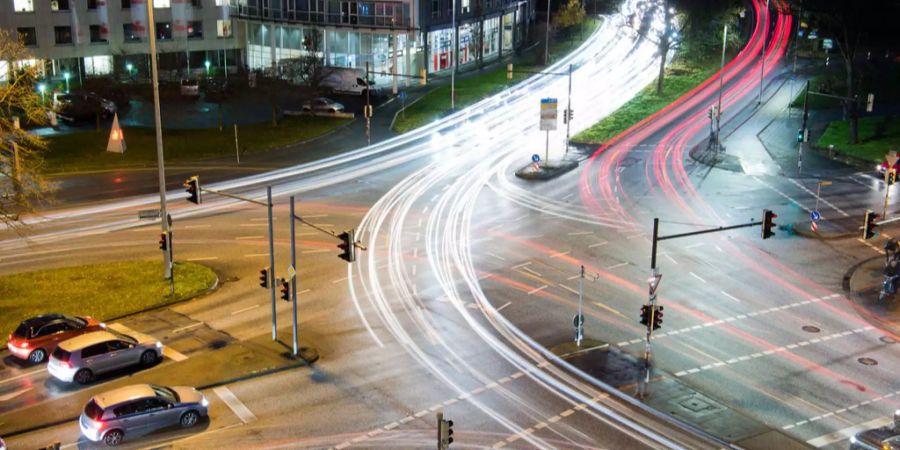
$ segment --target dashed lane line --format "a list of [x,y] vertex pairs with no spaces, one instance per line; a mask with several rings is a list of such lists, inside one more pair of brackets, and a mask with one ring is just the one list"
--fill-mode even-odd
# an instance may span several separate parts
[[[668,336],[694,331],[700,329],[719,325],[758,316],[811,304],[840,297],[840,294],[834,293],[826,296],[804,300],[785,305],[777,306],[762,310],[725,318],[714,321],[706,322],[699,326],[691,326],[673,330],[667,332],[653,333],[654,338],[662,338]],[[644,342],[644,339],[631,339],[633,340],[624,341],[617,343],[616,346],[621,347],[632,345]]]
[[531,295],[540,291],[547,288],[549,286],[547,285],[543,285],[539,287],[534,289],[533,289],[527,293],[527,295]]
[[781,191],[773,186],[765,182],[754,176],[753,179],[760,184],[766,187],[785,198],[799,207],[806,211],[811,213],[812,210],[790,196]]
[[259,304],[257,304],[237,310],[230,313],[232,316],[235,315],[252,310],[260,306]]
[[589,245],[588,248],[593,248],[601,246],[608,244],[608,242],[606,241],[601,241],[603,242],[599,242],[592,244]]
[[190,262],[203,261],[207,261],[216,260],[219,258],[214,256],[212,257],[204,257],[186,258],[186,261]]
[[233,393],[227,386],[214,387],[213,391],[218,395],[244,424],[257,420],[257,418]]
[[587,403],[580,403],[544,421],[539,422],[533,426],[519,432],[495,443],[491,448],[497,449],[506,447],[507,445],[517,441],[537,431],[547,427],[551,424],[556,423],[578,411],[586,409],[592,404],[596,403],[602,399],[607,398],[608,394],[592,397]]
[[734,301],[734,302],[741,303],[741,300],[740,300],[732,295],[724,291],[720,291],[720,293],[724,295],[726,297]]
[[606,267],[606,270],[612,270],[621,267],[627,266],[628,264],[629,263],[623,262],[621,263],[616,264]]
[[794,179],[788,178],[788,182],[789,181],[795,185],[815,198],[819,199],[820,201],[836,211],[845,217],[849,217],[849,214],[844,211],[830,202],[821,197],[810,190]]
[[815,343],[809,340],[783,346],[761,352],[757,352],[749,355],[745,355],[727,360],[723,362],[721,361],[677,372],[673,375],[676,377],[681,377],[709,370],[720,367],[750,360],[757,359],[777,353],[785,352],[798,348],[843,337],[866,332],[876,328],[870,326],[845,331],[817,338]]
[[689,274],[700,281],[704,283],[707,283],[707,281],[696,274],[692,271],[690,271]]
[[[881,417],[876,419],[845,428],[838,431],[807,440],[806,443],[814,447],[819,448],[848,439],[860,431],[888,426],[892,423],[892,418],[888,417]],[[782,428],[789,429],[796,425],[792,424]]]

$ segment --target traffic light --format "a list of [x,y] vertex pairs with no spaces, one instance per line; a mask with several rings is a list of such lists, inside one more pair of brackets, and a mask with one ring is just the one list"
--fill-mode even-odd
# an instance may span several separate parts
[[184,182],[184,187],[186,188],[186,192],[189,194],[188,201],[199,205],[202,201],[202,197],[200,184],[198,176],[193,176]]
[[168,241],[167,234],[163,232],[164,233],[160,233],[159,248],[159,249],[163,251],[167,251],[168,249]]
[[651,308],[649,304],[644,304],[641,308],[641,313],[640,317],[641,317],[640,323],[648,327],[651,322],[650,313],[651,315]]
[[571,122],[573,115],[573,110],[569,108],[564,111],[563,120],[564,123],[568,123]]
[[450,444],[453,442],[452,433],[453,435],[452,425],[453,427],[453,420],[441,419],[439,424],[440,448],[443,450],[449,449]]
[[507,66],[507,80],[512,80],[513,78],[513,65],[514,64],[510,63]]
[[342,242],[337,246],[343,252],[338,256],[342,259],[350,263],[355,262],[355,254],[354,241],[353,237],[354,233],[353,230],[343,232],[338,236]]
[[776,214],[770,210],[764,208],[763,212],[762,235],[762,239],[768,239],[776,234],[772,231],[776,224],[772,222],[774,218],[778,218]]
[[281,282],[281,299],[285,301],[290,301],[290,283],[287,279],[282,279]]
[[655,330],[660,329],[663,321],[663,312],[664,306],[655,306],[653,312],[653,316],[651,321],[652,323],[652,329]]
[[267,267],[260,270],[260,278],[259,276],[260,284],[259,282],[260,287],[268,289],[270,287],[269,280],[270,280],[269,275],[269,268]]
[[876,235],[875,229],[878,227],[877,220],[880,216],[871,210],[867,210],[865,217],[863,235],[864,239],[870,239]]
[[800,143],[804,142],[804,130],[803,128],[799,128],[797,132],[797,142]]
[[890,185],[894,184],[896,177],[896,171],[894,170],[891,170],[887,171],[887,184]]

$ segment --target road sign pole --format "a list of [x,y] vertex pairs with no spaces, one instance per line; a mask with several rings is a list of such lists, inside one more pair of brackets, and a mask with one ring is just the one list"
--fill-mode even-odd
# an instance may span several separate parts
[[549,131],[547,131],[546,134],[545,153],[545,161],[549,162]]
[[583,285],[585,273],[584,269],[584,265],[581,265],[580,271],[579,286],[579,298],[578,317],[580,321],[576,327],[576,345],[580,347],[583,336]]
[[[568,90],[567,109],[565,113],[566,121],[566,144],[565,153],[568,154],[570,135],[570,131],[572,107],[571,101],[572,97],[572,72],[573,68],[572,64],[569,64],[568,71]],[[583,267],[582,269],[582,275],[583,273]]]
[[891,168],[894,166],[890,166],[885,172],[885,195],[884,199],[883,208],[882,220],[887,219],[887,208],[889,200],[890,189],[890,185],[888,185],[888,178],[893,169]]
[[298,278],[296,275],[297,270],[296,261],[296,249],[295,220],[293,220],[295,213],[295,196],[290,196],[290,206],[291,222],[290,226],[291,244],[291,268],[293,268],[294,275],[292,275],[290,280],[291,286],[292,310],[293,355],[295,358],[298,354],[298,326],[297,322],[298,318],[297,309],[297,282]]
[[[272,190],[271,186],[267,186],[268,227],[269,241],[269,269],[271,274],[275,274],[274,241],[273,216]],[[270,289],[271,299],[272,341],[277,340],[277,335],[276,299],[276,290],[275,283],[271,283]]]

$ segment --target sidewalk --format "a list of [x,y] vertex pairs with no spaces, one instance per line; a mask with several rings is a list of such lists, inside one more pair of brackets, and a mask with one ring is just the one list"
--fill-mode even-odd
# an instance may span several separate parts
[[885,266],[884,257],[879,256],[863,261],[850,269],[845,277],[846,283],[845,288],[849,290],[848,297],[854,302],[854,306],[860,316],[877,328],[888,331],[891,336],[885,336],[880,339],[887,343],[897,343],[900,339],[900,295],[895,295],[886,302],[879,301],[879,296],[883,279],[882,272]]

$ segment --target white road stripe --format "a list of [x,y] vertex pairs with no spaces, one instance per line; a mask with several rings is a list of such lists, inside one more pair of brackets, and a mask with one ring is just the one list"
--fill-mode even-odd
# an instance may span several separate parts
[[536,288],[532,290],[527,293],[529,295],[531,295],[544,289],[548,287],[547,285],[543,285],[540,287]]
[[813,192],[794,179],[788,178],[788,182],[789,181],[797,186],[812,196],[818,198],[823,203],[830,207],[845,217],[849,217],[849,214],[844,211],[822,197],[817,195]]
[[244,257],[260,257],[269,256],[269,254],[267,253],[257,253],[255,254],[245,254]]
[[236,315],[256,308],[260,306],[259,304],[256,304],[251,306],[234,311],[229,314],[233,315]]
[[882,417],[867,422],[845,428],[838,431],[817,437],[806,441],[806,443],[814,447],[819,448],[845,440],[859,432],[864,430],[881,427],[889,425],[893,420],[889,417]]
[[177,333],[203,325],[203,322],[199,322],[183,327],[177,328],[173,330],[173,334],[177,334]]
[[611,270],[628,265],[629,264],[624,262],[622,263],[621,263],[610,266],[607,267],[606,270]]
[[739,303],[741,302],[739,299],[731,295],[724,291],[720,291],[723,295],[732,300]]
[[498,312],[505,308],[511,304],[511,302],[506,302],[506,303],[496,309],[497,313]]
[[195,258],[188,258],[185,260],[189,262],[204,261],[216,260],[219,258],[217,257],[199,257]]
[[163,355],[168,358],[174,361],[179,362],[188,359],[187,356],[179,352],[168,346],[163,346]]
[[693,272],[691,270],[690,275],[691,275],[700,281],[704,283],[706,283],[708,282]]
[[588,248],[593,248],[605,245],[609,242],[606,241],[602,241],[602,242],[595,243],[588,246]]
[[256,416],[225,386],[220,386],[213,389],[213,390],[245,424],[257,420]]

